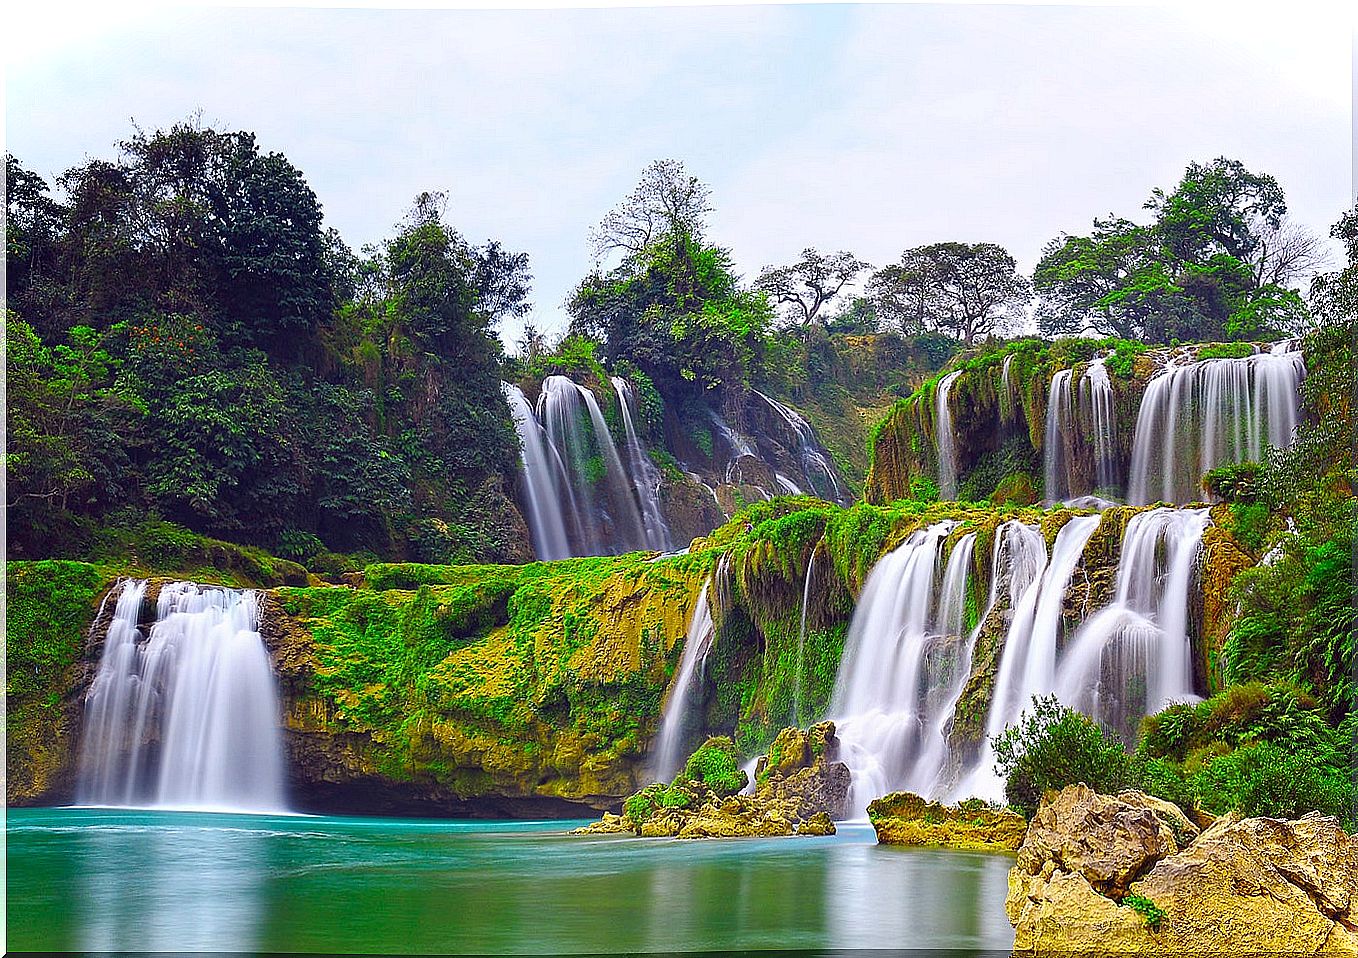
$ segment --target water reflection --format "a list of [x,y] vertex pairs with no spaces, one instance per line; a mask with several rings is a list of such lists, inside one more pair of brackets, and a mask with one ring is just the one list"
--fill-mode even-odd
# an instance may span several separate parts
[[145,825],[111,816],[79,828],[75,857],[82,893],[73,905],[80,915],[77,931],[80,951],[251,950],[259,948],[259,928],[265,905],[264,882],[268,868],[269,838],[254,824],[231,823],[232,815],[217,825]]
[[127,811],[15,810],[9,818],[9,944],[19,950],[346,952],[476,954],[540,953],[579,954],[770,949],[923,948],[1008,949],[1013,939],[1002,910],[1009,859],[1003,856],[878,848],[870,826],[844,826],[836,837],[689,842],[565,836],[561,823],[483,823],[275,817]]

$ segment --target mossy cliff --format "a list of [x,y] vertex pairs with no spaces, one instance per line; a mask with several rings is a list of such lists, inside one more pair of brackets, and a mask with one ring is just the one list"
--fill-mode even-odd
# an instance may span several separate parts
[[[870,467],[864,495],[874,503],[938,493],[937,390],[943,376],[957,371],[949,394],[958,478],[958,499],[1026,504],[1042,497],[1045,422],[1051,378],[1060,369],[1072,369],[1076,384],[1092,360],[1103,355],[1113,393],[1116,431],[1112,454],[1125,473],[1141,396],[1157,365],[1143,344],[1120,340],[1019,340],[962,354],[889,411],[870,434]],[[1065,439],[1076,485],[1087,491],[1094,491],[1093,452],[1086,429],[1074,429]],[[1009,368],[1006,389],[1004,374],[1006,362]]]
[[[261,630],[280,678],[294,795],[303,807],[444,814],[565,814],[612,807],[648,783],[645,758],[657,731],[698,595],[707,582],[716,632],[701,680],[689,693],[693,711],[684,745],[691,750],[709,735],[729,735],[743,757],[767,753],[779,731],[826,716],[856,596],[875,562],[917,529],[946,519],[956,521],[947,550],[969,532],[977,535],[965,609],[967,630],[981,624],[974,661],[949,732],[958,757],[972,754],[980,741],[1010,611],[1001,601],[983,624],[994,538],[998,524],[1015,517],[1038,525],[1049,542],[1076,511],[909,502],[842,508],[805,496],[756,504],[678,557],[643,554],[507,566],[374,565],[347,584],[263,588]],[[79,562],[19,562],[9,568],[9,800],[16,803],[56,802],[71,798],[82,699],[97,664],[106,621],[95,622],[101,601],[122,571]],[[1202,570],[1203,692],[1216,689],[1215,654],[1230,622],[1226,588],[1245,550],[1225,526],[1213,531]],[[1110,594],[1122,533],[1134,509],[1107,510],[1065,600],[1068,630]],[[214,581],[258,588],[272,584],[221,574]],[[148,598],[142,624],[155,617]]]

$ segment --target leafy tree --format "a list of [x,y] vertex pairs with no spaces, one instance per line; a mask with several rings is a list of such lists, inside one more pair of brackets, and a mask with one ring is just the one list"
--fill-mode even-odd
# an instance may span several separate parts
[[889,315],[908,335],[930,329],[954,335],[970,347],[977,337],[1001,330],[1020,314],[1031,295],[1031,282],[1017,271],[1014,258],[1000,246],[988,243],[971,244],[948,242],[912,248],[903,253],[900,261],[875,272],[868,284],[877,301],[879,315]]
[[1128,756],[1120,742],[1107,736],[1092,719],[1059,703],[1055,696],[1035,697],[1031,711],[1025,711],[1016,724],[1007,728],[993,743],[997,772],[1006,779],[1005,791],[1008,802],[1029,816],[1034,815],[1044,791],[1061,789],[1070,784],[1083,783],[1100,792],[1111,793],[1118,791],[1126,782]]
[[834,300],[846,285],[858,277],[870,265],[845,250],[825,255],[808,246],[798,262],[784,267],[766,267],[755,281],[755,288],[766,292],[777,304],[790,306],[793,323],[808,325],[818,318],[822,309]]
[[1156,215],[1157,230],[1168,251],[1180,261],[1202,263],[1220,252],[1248,263],[1261,251],[1264,230],[1279,231],[1287,210],[1284,192],[1271,175],[1250,173],[1239,160],[1220,157],[1207,164],[1190,163],[1178,186],[1169,194],[1157,187],[1144,207]]

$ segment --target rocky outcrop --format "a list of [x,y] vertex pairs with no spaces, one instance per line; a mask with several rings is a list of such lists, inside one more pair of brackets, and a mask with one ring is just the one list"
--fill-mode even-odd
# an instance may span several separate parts
[[875,800],[868,806],[868,817],[876,832],[879,844],[915,846],[933,846],[981,850],[1012,851],[1019,849],[1028,822],[1018,813],[993,807],[980,800],[968,800],[955,807],[931,802],[914,793],[896,792]]
[[1136,792],[1106,797],[1076,784],[1045,800],[1030,826],[1010,877],[1006,911],[1015,928],[1015,951],[1019,954],[1070,952],[1138,954],[1215,953],[1358,954],[1358,840],[1346,834],[1336,820],[1314,813],[1299,820],[1223,817],[1201,832],[1175,807]]
[[825,722],[806,730],[784,728],[767,755],[758,760],[753,794],[738,794],[749,783],[746,772],[738,768],[734,746],[728,737],[710,738],[696,751],[672,784],[652,784],[624,801],[622,816],[605,814],[600,821],[578,830],[577,834],[631,834],[644,837],[711,838],[833,835],[835,831],[833,817],[843,814],[849,786],[849,769],[836,759],[837,745],[833,723]]

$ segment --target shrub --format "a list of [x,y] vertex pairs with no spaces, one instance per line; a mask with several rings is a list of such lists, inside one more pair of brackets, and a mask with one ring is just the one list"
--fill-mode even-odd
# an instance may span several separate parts
[[1083,783],[1101,792],[1117,792],[1127,780],[1128,759],[1125,749],[1116,739],[1109,736],[1090,718],[1059,703],[1055,696],[1035,697],[1032,710],[1024,712],[1016,724],[1008,727],[994,742],[997,770],[1006,780],[1006,797],[1010,804],[1031,817],[1045,791],[1058,790],[1073,783]]
[[1248,462],[1217,467],[1206,472],[1202,478],[1202,487],[1204,491],[1225,501],[1247,503],[1255,501],[1260,493],[1260,480],[1262,469],[1261,464]]
[[675,781],[676,785],[702,783],[720,796],[732,795],[742,790],[748,782],[748,775],[739,765],[739,760],[734,741],[728,736],[708,738],[689,758],[683,770]]
[[1192,777],[1192,786],[1203,808],[1216,814],[1237,811],[1244,815],[1295,818],[1314,810],[1340,818],[1353,825],[1354,786],[1348,771],[1323,760],[1313,753],[1291,751],[1269,742],[1254,742],[1213,760]]

